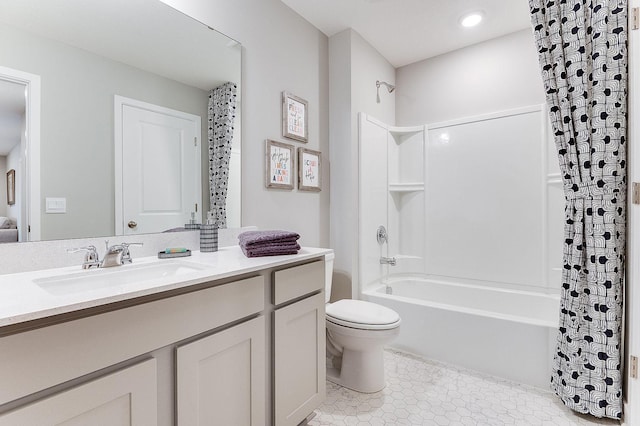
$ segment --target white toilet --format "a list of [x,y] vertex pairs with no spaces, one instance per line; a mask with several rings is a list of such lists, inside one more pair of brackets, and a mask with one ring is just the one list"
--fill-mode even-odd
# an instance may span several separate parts
[[327,379],[332,382],[359,392],[370,393],[377,392],[385,388],[383,346],[398,335],[401,320],[398,314],[391,309],[374,303],[358,300],[346,299],[328,304],[331,292],[334,253],[325,256],[326,269],[325,274],[326,285],[325,290],[327,338],[327,352],[332,358],[333,368],[327,368]]

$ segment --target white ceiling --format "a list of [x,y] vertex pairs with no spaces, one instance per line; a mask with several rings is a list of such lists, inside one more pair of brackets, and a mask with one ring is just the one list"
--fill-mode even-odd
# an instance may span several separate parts
[[[530,27],[528,0],[280,0],[328,36],[336,34],[348,28],[355,30],[375,48],[396,68],[444,53]],[[459,25],[459,18],[467,12],[481,10],[486,17],[479,26],[472,28],[464,28]]]

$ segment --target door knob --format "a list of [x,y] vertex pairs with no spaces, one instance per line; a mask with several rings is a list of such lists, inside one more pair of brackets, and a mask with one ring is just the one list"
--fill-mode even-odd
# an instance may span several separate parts
[[131,229],[133,229],[137,227],[137,223],[133,220],[128,222],[128,227]]

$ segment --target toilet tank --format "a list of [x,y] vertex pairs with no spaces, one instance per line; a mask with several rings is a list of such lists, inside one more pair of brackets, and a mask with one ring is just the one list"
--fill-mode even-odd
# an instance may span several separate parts
[[333,252],[325,255],[325,303],[329,302],[331,296],[332,280],[333,267],[335,255]]

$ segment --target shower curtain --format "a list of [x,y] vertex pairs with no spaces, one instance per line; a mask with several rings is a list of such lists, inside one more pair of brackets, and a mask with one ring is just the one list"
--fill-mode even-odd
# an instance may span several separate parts
[[625,251],[627,56],[627,0],[529,0],[532,21],[560,166],[566,200],[565,213],[565,231],[559,329],[550,386],[567,406],[578,412],[618,419],[622,417],[622,312]]
[[220,228],[226,228],[226,204],[229,175],[229,164],[233,140],[236,105],[236,94],[237,88],[236,84],[229,82],[212,90],[209,95],[208,112],[209,173],[210,210],[213,215],[214,223]]

